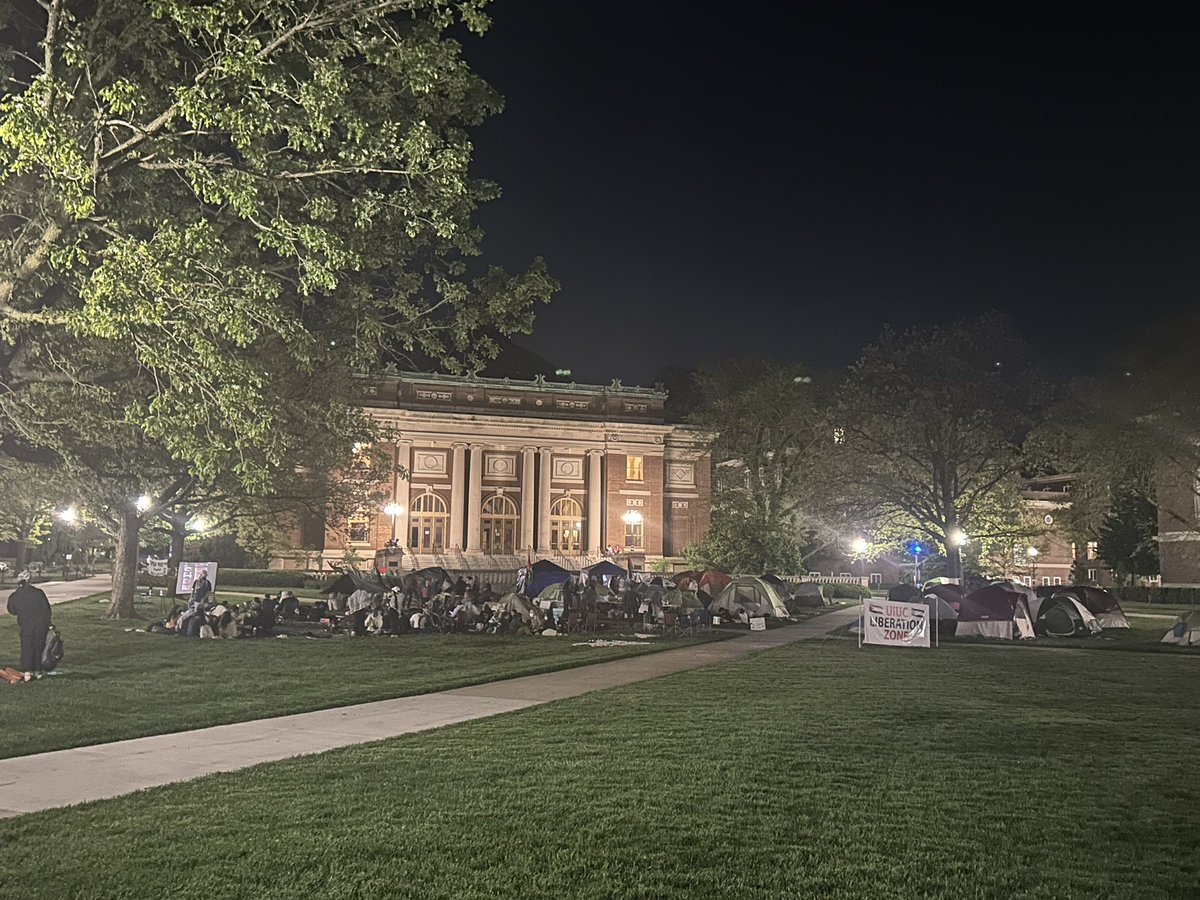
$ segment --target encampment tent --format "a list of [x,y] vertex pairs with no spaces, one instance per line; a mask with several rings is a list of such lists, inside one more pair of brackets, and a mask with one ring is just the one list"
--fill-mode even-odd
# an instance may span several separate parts
[[674,578],[677,587],[684,589],[692,589],[706,592],[713,597],[732,580],[730,575],[714,569],[705,569],[703,570],[691,571],[677,574]]
[[1039,599],[1037,610],[1033,613],[1035,633],[1040,636],[1057,637],[1087,637],[1100,633],[1101,628],[1095,616],[1073,597],[1066,594],[1059,594],[1047,599]]
[[705,605],[696,591],[674,588],[666,591],[662,600],[662,605],[671,609],[688,611],[696,609],[703,609]]
[[428,580],[435,594],[441,592],[447,582],[453,583],[453,580],[445,569],[439,566],[433,566],[418,570],[412,574],[418,581],[423,578]]
[[526,596],[537,597],[548,586],[552,584],[560,584],[566,581],[571,577],[572,573],[551,561],[543,559],[533,563],[526,587]]
[[1010,640],[1016,637],[1026,639],[1035,637],[1027,602],[1023,594],[1008,590],[998,585],[990,585],[967,594],[961,601],[958,612],[957,637],[978,636]]
[[710,612],[725,613],[735,617],[742,613],[749,617],[764,617],[787,618],[789,614],[783,599],[773,586],[757,577],[751,576],[737,576],[716,595],[709,607]]
[[1095,587],[1083,585],[1072,585],[1057,590],[1055,595],[1070,595],[1095,616],[1101,628],[1106,629],[1130,628],[1130,625],[1116,597],[1108,591]]
[[532,629],[539,630],[542,626],[544,619],[543,614],[537,606],[521,595],[516,593],[506,593],[496,605],[496,612],[500,613],[507,609],[517,616]]
[[627,570],[615,564],[608,560],[604,560],[596,564],[581,570],[580,574],[583,579],[594,578],[628,577]]
[[802,582],[793,586],[791,593],[791,605],[798,607],[820,607],[826,605],[821,585],[813,582]]
[[912,585],[904,583],[893,585],[887,592],[886,599],[893,602],[910,603],[914,603],[919,602],[921,595],[921,591]]
[[927,583],[923,590],[922,601],[930,607],[932,618],[936,620],[956,621],[965,592],[958,584],[946,582],[931,585]]

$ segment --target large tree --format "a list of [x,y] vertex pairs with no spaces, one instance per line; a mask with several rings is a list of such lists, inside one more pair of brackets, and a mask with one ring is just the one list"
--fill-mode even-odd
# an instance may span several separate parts
[[1045,397],[1025,350],[1004,319],[990,315],[944,327],[914,328],[901,333],[887,328],[877,343],[868,347],[852,368],[836,399],[829,422],[831,448],[825,473],[840,506],[864,523],[884,531],[902,524],[915,530],[912,536],[929,540],[945,554],[950,577],[962,578],[961,546],[998,492],[1011,491],[1022,465],[1021,445]]
[[[494,337],[530,328],[534,304],[547,299],[555,286],[539,260],[519,276],[476,266],[482,234],[470,221],[477,204],[497,195],[495,186],[469,177],[469,128],[500,109],[500,98],[467,67],[449,29],[485,30],[484,0],[219,0],[201,5],[182,0],[19,0],[0,9],[0,293],[0,453],[83,467],[104,432],[80,433],[78,412],[112,423],[111,456],[135,445],[179,463],[191,483],[209,484],[231,474],[248,490],[263,493],[293,464],[296,406],[309,421],[324,407],[353,402],[347,371],[374,365],[383,349],[410,351],[452,368],[472,367],[497,350]],[[314,390],[297,396],[296,378],[309,378]]]
[[27,564],[29,546],[50,534],[56,503],[61,502],[66,494],[60,476],[48,467],[7,461],[0,468],[0,540],[13,542],[15,546],[15,568],[21,571]]

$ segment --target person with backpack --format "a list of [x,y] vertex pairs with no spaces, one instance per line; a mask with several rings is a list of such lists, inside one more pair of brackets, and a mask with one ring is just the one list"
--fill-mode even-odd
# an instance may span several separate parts
[[46,593],[29,583],[30,577],[28,571],[18,574],[18,587],[10,596],[7,602],[7,613],[16,617],[20,637],[21,657],[21,668],[25,682],[42,677],[43,659],[48,634],[51,624],[51,609]]

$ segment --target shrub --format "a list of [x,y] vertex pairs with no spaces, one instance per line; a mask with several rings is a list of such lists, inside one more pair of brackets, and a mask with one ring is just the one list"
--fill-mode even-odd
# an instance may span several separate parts
[[1122,604],[1143,604],[1150,603],[1168,605],[1181,605],[1194,606],[1200,603],[1200,588],[1150,587],[1138,586],[1108,588]]
[[871,597],[871,592],[869,588],[859,584],[845,583],[826,583],[822,582],[822,591],[827,599],[865,599]]

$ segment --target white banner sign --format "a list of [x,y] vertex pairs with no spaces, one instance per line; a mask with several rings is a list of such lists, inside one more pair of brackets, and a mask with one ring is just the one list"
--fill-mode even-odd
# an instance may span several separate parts
[[863,643],[895,646],[930,647],[929,608],[923,604],[915,604],[869,599],[863,602]]
[[202,573],[206,575],[215,592],[218,564],[214,562],[180,562],[177,574],[177,582],[175,590],[175,595],[190,594],[194,582]]
[[148,575],[156,577],[162,577],[167,575],[168,571],[168,564],[169,560],[165,558],[161,559],[150,556],[146,559],[146,571]]

